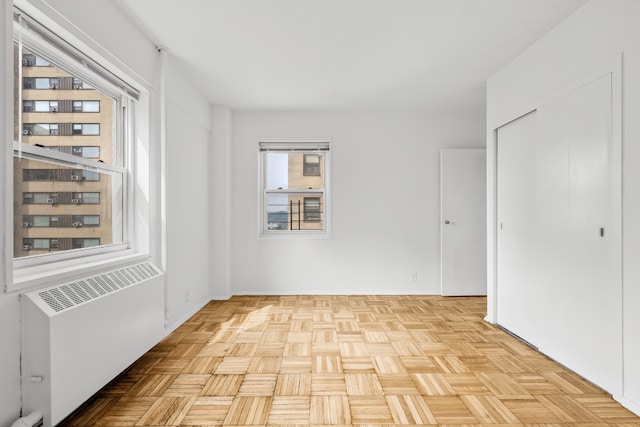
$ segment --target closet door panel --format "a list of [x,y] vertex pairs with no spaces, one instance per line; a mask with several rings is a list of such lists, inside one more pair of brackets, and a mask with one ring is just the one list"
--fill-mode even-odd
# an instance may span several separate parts
[[621,375],[622,289],[619,274],[618,250],[619,240],[609,233],[615,227],[614,212],[616,187],[612,175],[612,143],[611,76],[605,75],[539,108],[539,163],[551,158],[553,166],[538,178],[540,193],[540,222],[549,225],[540,229],[541,251],[540,255],[541,265],[547,272],[544,281],[548,300],[540,323],[543,329],[538,342],[541,350],[608,391],[615,391]]
[[541,299],[540,284],[536,262],[539,252],[537,236],[538,232],[537,202],[537,170],[536,153],[537,113],[534,111],[498,129],[497,142],[497,289],[497,323],[529,342],[535,344],[538,338],[539,328],[539,304]]

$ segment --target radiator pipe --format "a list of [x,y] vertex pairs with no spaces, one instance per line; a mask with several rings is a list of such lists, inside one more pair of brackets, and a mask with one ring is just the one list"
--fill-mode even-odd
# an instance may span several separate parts
[[38,423],[43,419],[43,414],[39,411],[36,410],[30,414],[24,417],[20,418],[13,423],[11,427],[33,427],[37,425],[42,425]]

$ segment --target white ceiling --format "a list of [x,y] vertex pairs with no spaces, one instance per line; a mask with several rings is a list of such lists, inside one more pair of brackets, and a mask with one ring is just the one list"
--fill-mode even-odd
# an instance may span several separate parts
[[237,109],[426,109],[484,112],[486,80],[583,4],[584,0],[118,0],[119,4],[156,44],[167,46],[187,75],[213,103]]

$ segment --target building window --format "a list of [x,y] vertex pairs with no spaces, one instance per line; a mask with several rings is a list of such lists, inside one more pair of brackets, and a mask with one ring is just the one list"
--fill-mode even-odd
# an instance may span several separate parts
[[72,108],[73,112],[100,112],[100,101],[73,101]]
[[96,123],[73,123],[73,135],[100,135],[100,124]]
[[303,176],[320,176],[321,172],[320,171],[320,162],[321,156],[317,154],[305,154],[303,158],[304,162],[303,167]]
[[76,228],[81,227],[100,227],[100,215],[23,215],[22,220],[22,228],[28,228],[32,227],[39,228],[45,228],[72,227]]
[[76,156],[87,158],[100,159],[100,146],[73,146],[72,149],[72,154]]
[[78,192],[73,194],[72,200],[78,200],[84,204],[100,204],[100,192]]
[[59,125],[56,123],[24,123],[23,126],[22,136],[31,135],[39,136],[50,135],[58,135],[59,131]]
[[321,197],[304,197],[304,221],[316,222],[321,220],[321,212],[322,214],[321,205]]
[[94,87],[88,83],[78,78],[74,77],[72,85],[73,89],[94,89]]
[[33,54],[28,53],[23,55],[22,61],[22,65],[25,67],[31,67],[35,66],[38,67],[50,66],[49,62],[42,58]]
[[88,238],[84,237],[82,238],[25,238],[21,240],[22,246],[21,250],[24,252],[35,251],[60,251],[96,247],[100,245],[100,238]]
[[45,148],[55,151],[61,152],[67,154],[72,154],[72,155],[86,158],[91,159],[100,159],[100,146],[46,146]]
[[23,100],[23,112],[58,112],[59,104],[58,106],[58,101],[52,100]]
[[262,172],[261,235],[309,234],[327,234],[327,217],[328,185],[327,168],[330,146],[329,142],[260,142],[261,162]]
[[59,82],[57,77],[23,77],[23,89],[32,89],[45,90],[58,89]]
[[58,169],[23,169],[23,181],[27,182],[32,181],[49,181],[53,182],[56,181],[60,182],[69,181],[100,181],[100,174],[95,171],[83,169],[78,169],[60,168]]
[[73,238],[72,241],[72,248],[75,249],[94,247],[99,246],[100,244],[100,239],[98,238]]
[[72,226],[77,227],[81,226],[94,227],[100,227],[100,215],[73,215],[72,218]]

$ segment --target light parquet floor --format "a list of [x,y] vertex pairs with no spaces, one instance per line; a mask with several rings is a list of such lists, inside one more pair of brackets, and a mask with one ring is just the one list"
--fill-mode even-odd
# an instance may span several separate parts
[[321,425],[350,426],[419,425],[569,426],[582,427],[640,427],[640,419],[614,401],[601,390],[483,320],[487,299],[478,297],[448,298],[436,296],[259,296],[211,302],[119,376],[63,422],[63,426],[250,426]]

